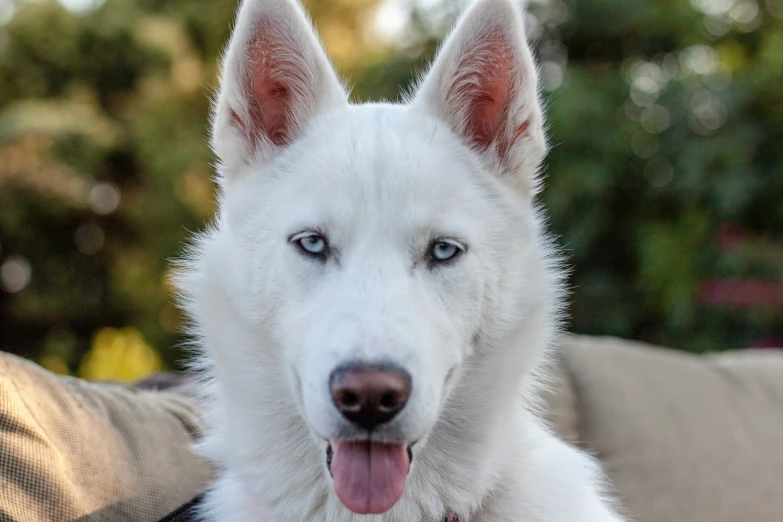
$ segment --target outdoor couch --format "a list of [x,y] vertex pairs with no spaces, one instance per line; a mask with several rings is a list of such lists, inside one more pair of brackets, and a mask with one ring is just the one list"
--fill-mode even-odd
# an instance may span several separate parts
[[[561,356],[552,370],[552,385],[545,394],[550,424],[566,440],[593,453],[603,464],[624,513],[637,522],[783,522],[783,350],[749,350],[698,356],[617,339],[568,336],[560,340]],[[0,521],[37,522],[79,521],[88,522],[156,521],[205,490],[215,470],[188,449],[204,432],[188,377],[162,375],[135,385],[90,382],[52,374],[32,363],[7,354],[0,354]]]

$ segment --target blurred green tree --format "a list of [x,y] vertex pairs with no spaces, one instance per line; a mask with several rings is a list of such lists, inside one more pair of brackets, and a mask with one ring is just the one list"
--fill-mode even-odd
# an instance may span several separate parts
[[[572,331],[618,335],[699,352],[783,342],[783,0],[595,0],[534,0],[528,5],[527,24],[539,61],[553,147],[546,166],[545,207],[572,264]],[[107,361],[108,346],[123,346],[123,353],[145,353],[135,373],[154,370],[162,363],[147,350],[156,348],[165,366],[176,367],[183,354],[176,347],[182,333],[167,278],[167,260],[178,254],[189,232],[201,228],[213,210],[212,157],[206,141],[210,93],[237,3],[233,0],[116,0],[77,2],[82,10],[67,10],[60,2],[0,0],[0,348],[38,360],[53,370],[104,375],[95,361]],[[458,11],[459,1],[313,0],[306,2],[337,66],[354,87],[354,99],[395,99],[413,83]]]

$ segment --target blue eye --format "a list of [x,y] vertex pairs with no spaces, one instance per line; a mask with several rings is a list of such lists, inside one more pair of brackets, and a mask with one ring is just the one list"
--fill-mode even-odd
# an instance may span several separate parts
[[435,242],[431,247],[430,252],[431,259],[435,262],[446,262],[455,258],[464,251],[463,247],[452,241],[443,240]]
[[314,232],[305,232],[292,237],[292,242],[296,244],[302,252],[308,255],[318,257],[323,257],[327,251],[327,243],[325,238],[319,234]]

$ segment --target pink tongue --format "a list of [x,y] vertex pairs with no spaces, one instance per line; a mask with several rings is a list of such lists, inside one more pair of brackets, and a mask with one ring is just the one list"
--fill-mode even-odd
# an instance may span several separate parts
[[343,442],[335,444],[331,464],[335,490],[338,497],[347,508],[358,514],[381,514],[392,508],[402,496],[410,464],[406,447],[402,444],[387,444],[365,441],[359,442]]

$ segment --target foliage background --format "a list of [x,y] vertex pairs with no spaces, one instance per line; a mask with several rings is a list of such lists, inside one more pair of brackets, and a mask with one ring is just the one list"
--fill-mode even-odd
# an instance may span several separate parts
[[[538,55],[548,108],[553,149],[547,163],[547,187],[543,196],[554,229],[573,263],[570,330],[583,333],[621,335],[695,352],[783,345],[783,0],[535,0],[528,5],[528,32]],[[208,99],[215,84],[217,59],[227,37],[237,0],[0,0],[0,348],[38,361],[53,370],[91,377],[133,378],[162,367],[178,368],[181,321],[166,281],[167,260],[176,255],[189,232],[201,228],[213,210],[212,155],[206,144]],[[396,99],[433,53],[460,8],[455,0],[310,0],[307,4],[336,64],[353,85],[355,100]]]

